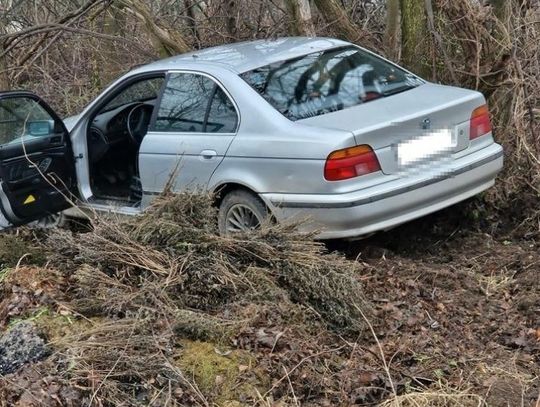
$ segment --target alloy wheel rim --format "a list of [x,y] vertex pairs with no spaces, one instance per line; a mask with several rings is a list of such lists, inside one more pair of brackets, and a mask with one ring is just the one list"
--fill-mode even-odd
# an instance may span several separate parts
[[259,228],[261,224],[261,220],[253,210],[246,205],[240,204],[236,204],[230,208],[227,214],[226,219],[226,229],[227,233],[232,233],[245,232],[255,230]]

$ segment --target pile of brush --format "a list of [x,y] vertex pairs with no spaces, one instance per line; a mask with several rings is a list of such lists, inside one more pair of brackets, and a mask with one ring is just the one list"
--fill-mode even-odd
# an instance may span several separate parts
[[[251,405],[266,392],[288,386],[286,381],[275,383],[263,372],[271,366],[255,368],[257,364],[250,350],[264,348],[273,353],[285,345],[284,326],[293,327],[287,335],[292,340],[327,330],[348,337],[364,332],[365,322],[373,317],[371,307],[366,303],[358,277],[358,263],[349,262],[337,254],[324,253],[324,246],[283,226],[270,227],[248,236],[223,237],[218,234],[215,222],[216,215],[210,195],[167,194],[157,198],[151,208],[140,217],[98,218],[88,233],[76,234],[66,230],[53,230],[42,247],[49,252],[49,265],[64,276],[67,286],[64,298],[58,305],[73,326],[64,329],[65,336],[51,339],[57,351],[48,361],[46,369],[51,370],[50,363],[68,367],[61,375],[64,388],[76,388],[84,401],[101,405],[148,405],[202,404],[242,397]],[[196,358],[191,357],[209,344],[211,350]],[[282,365],[276,364],[277,377],[283,376]],[[210,356],[207,367],[203,361]],[[236,377],[241,372],[243,379]]]

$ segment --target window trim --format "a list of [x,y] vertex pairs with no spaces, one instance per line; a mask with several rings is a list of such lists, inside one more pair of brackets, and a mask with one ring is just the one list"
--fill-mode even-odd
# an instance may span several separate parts
[[[159,97],[156,102],[156,107],[154,110],[150,123],[148,133],[153,133],[177,135],[236,135],[238,132],[240,127],[241,119],[240,111],[236,102],[229,91],[225,87],[215,76],[201,71],[186,69],[172,69],[166,73],[164,85]],[[206,125],[213,99],[217,91],[217,87],[219,87],[229,99],[234,107],[237,119],[235,129],[233,132],[201,132],[163,131],[156,130],[155,126],[162,100],[170,78],[173,74],[190,74],[208,77],[214,84],[212,94],[206,107],[203,124]]]
[[210,116],[211,109],[214,102],[214,98],[216,97],[218,86],[214,83],[208,104],[207,104],[203,122],[203,133],[208,133],[207,129],[208,127],[208,120]]

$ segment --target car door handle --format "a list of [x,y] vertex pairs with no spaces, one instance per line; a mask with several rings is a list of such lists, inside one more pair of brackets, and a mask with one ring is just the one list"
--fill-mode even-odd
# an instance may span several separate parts
[[204,150],[199,154],[205,159],[211,159],[217,156],[217,152],[214,150]]

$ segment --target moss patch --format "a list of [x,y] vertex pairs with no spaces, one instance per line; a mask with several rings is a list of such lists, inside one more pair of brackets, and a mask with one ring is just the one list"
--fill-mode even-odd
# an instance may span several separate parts
[[255,359],[246,352],[237,350],[230,351],[218,350],[214,344],[206,342],[182,340],[180,344],[183,348],[179,351],[177,362],[179,367],[185,372],[186,378],[194,380],[203,394],[212,394],[215,398],[215,402],[221,406],[243,406],[242,400],[251,399],[255,394],[255,389],[263,384],[255,370]]
[[45,254],[23,238],[17,235],[9,234],[0,235],[0,268],[14,267],[23,259],[24,264],[28,264],[42,265],[46,262]]
[[48,307],[41,307],[28,315],[12,319],[9,324],[8,329],[11,329],[18,324],[26,322],[32,322],[50,343],[54,346],[54,343],[59,342],[64,338],[71,336],[89,329],[97,320],[87,320],[68,315],[62,315],[54,311]]
[[80,331],[80,329],[87,329],[88,327],[85,321],[68,316],[66,316],[55,313],[49,311],[49,312],[44,313],[37,319],[34,322],[42,331],[50,342],[54,343],[62,338]]
[[13,269],[9,268],[2,268],[4,269],[0,269],[0,284],[4,282],[4,281],[8,276],[10,272]]
[[19,317],[11,319],[9,323],[8,328],[11,328],[18,324],[22,322],[36,322],[44,315],[48,313],[49,313],[49,309],[47,307],[43,307],[36,310],[35,310],[29,315],[23,317]]

